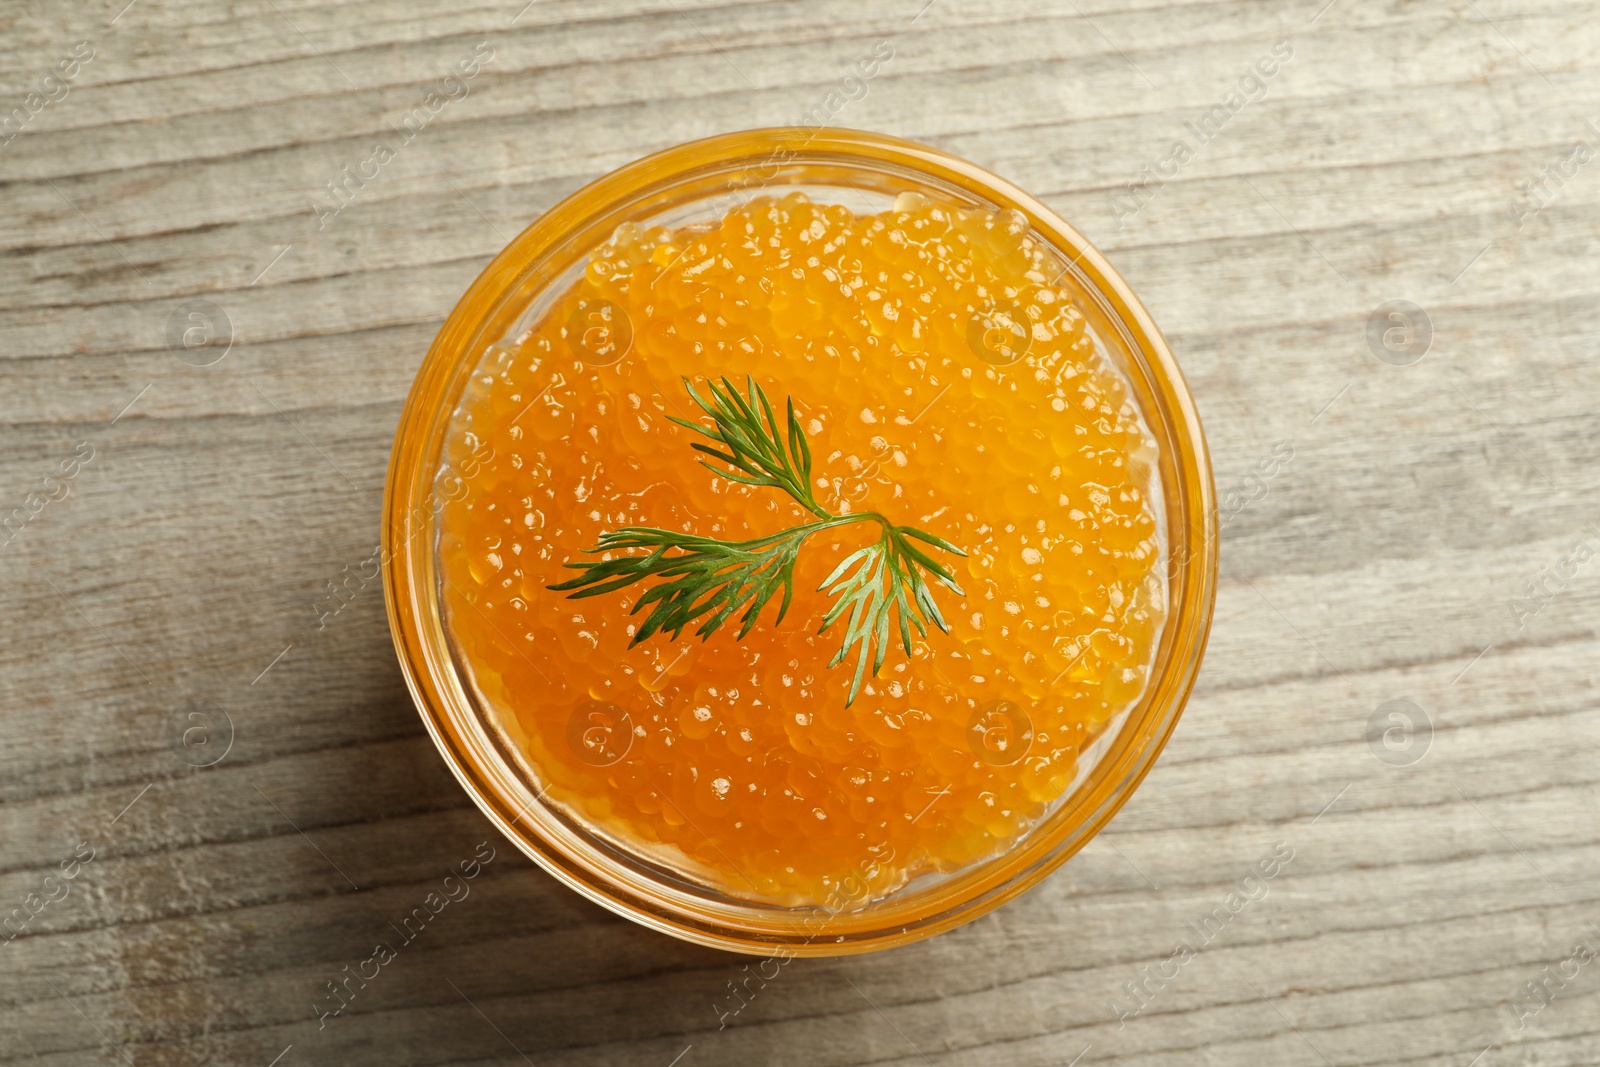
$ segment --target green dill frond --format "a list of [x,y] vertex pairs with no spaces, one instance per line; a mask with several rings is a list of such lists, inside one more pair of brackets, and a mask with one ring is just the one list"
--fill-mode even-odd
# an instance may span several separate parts
[[703,641],[739,612],[738,640],[748,633],[767,604],[782,591],[774,625],[781,623],[792,601],[794,569],[803,541],[813,533],[859,521],[878,522],[882,531],[878,541],[848,555],[819,587],[836,600],[822,619],[819,634],[847,616],[843,644],[828,665],[839,666],[854,649],[856,662],[847,705],[858,695],[870,662],[873,675],[882,667],[893,630],[906,654],[912,654],[912,631],[925,636],[929,622],[947,633],[949,628],[931,592],[928,577],[961,597],[965,595],[951,571],[912,542],[964,557],[966,553],[948,541],[912,527],[896,526],[874,512],[835,516],[817,504],[811,487],[812,455],[790,397],[782,425],[762,388],[749,376],[742,395],[727,378],[708,382],[705,397],[685,378],[688,395],[712,421],[712,427],[676,417],[672,421],[709,439],[714,445],[695,442],[691,447],[718,462],[700,462],[720,478],[748,485],[781,489],[819,518],[781,532],[737,543],[649,527],[628,527],[605,533],[588,553],[612,558],[566,563],[580,575],[548,588],[582,599],[619,591],[641,582],[652,583],[635,601],[630,614],[650,609],[630,641],[630,648],[660,632],[675,640],[690,625]]

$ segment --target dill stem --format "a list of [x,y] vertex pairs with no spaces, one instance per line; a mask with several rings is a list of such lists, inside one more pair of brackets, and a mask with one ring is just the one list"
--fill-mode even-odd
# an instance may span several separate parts
[[886,517],[876,512],[865,512],[840,515],[833,515],[817,507],[818,512],[822,517],[819,521],[792,528],[787,533],[803,531],[802,538],[816,532],[863,521],[875,521],[886,530],[896,529]]

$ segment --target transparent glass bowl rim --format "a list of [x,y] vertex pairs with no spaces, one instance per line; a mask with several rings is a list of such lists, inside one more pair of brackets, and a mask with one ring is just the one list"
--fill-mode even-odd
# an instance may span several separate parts
[[[1098,251],[1057,215],[1007,181],[935,148],[861,131],[770,128],[721,135],[659,151],[591,182],[543,214],[499,253],[463,296],[439,332],[414,381],[398,426],[386,483],[381,541],[386,606],[401,668],[428,732],[462,787],[497,828],[550,874],[596,903],[656,930],[697,943],[750,954],[843,955],[918,940],[978,917],[1029,889],[1084,846],[1132,795],[1170,736],[1192,689],[1209,632],[1217,580],[1215,495],[1206,443],[1194,403],[1170,350],[1144,305]],[[1105,341],[1118,345],[1145,417],[1159,444],[1168,537],[1169,613],[1146,692],[1071,804],[1051,815],[1002,856],[972,866],[918,897],[847,911],[798,912],[694,892],[644,865],[591,846],[540,805],[460,679],[445,632],[434,553],[434,488],[444,437],[465,380],[487,344],[499,340],[547,284],[548,265],[585,256],[623,218],[650,217],[641,209],[675,202],[685,188],[725,187],[768,192],[843,174],[875,183],[883,191],[914,184],[939,189],[956,198],[1022,213],[1035,235],[1054,248],[1087,298],[1082,308]]]

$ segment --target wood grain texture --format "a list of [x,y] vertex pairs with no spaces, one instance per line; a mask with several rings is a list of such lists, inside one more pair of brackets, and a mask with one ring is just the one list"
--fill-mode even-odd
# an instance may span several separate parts
[[[13,513],[81,446],[94,455],[0,550],[0,916],[21,905],[85,841],[95,856],[0,954],[0,1063],[75,1064],[880,1065],[1250,1064],[1585,1065],[1600,1062],[1600,965],[1583,965],[1546,1005],[1518,997],[1586,945],[1600,947],[1599,561],[1580,567],[1528,618],[1514,604],[1600,523],[1600,162],[1552,185],[1549,206],[1519,222],[1519,188],[1585,141],[1600,155],[1599,23],[1579,0],[814,0],[508,0],[500,2],[94,0],[81,6],[0,0],[0,118],[83,40],[95,58],[0,151],[0,516]],[[794,961],[719,1027],[746,962],[648,933],[559,887],[488,828],[434,753],[399,678],[376,585],[319,628],[324,583],[369,554],[398,409],[432,333],[488,258],[542,210],[612,167],[690,137],[795,119],[880,39],[896,55],[836,122],[920,139],[975,160],[1032,190],[1092,237],[1143,296],[1176,349],[1203,413],[1224,498],[1284,442],[1293,456],[1225,526],[1217,621],[1199,687],[1163,759],[1105,835],[1023,900],[931,942],[847,961]],[[481,877],[336,1017],[320,1028],[311,1004],[482,841],[498,851]],[[481,76],[323,228],[311,203],[480,41],[495,49]],[[1279,40],[1294,59],[1135,215],[1119,220],[1112,202]],[[1294,860],[1173,978],[1146,980],[1280,841]],[[1426,308],[1435,339],[1419,363],[1391,367],[1367,348],[1368,315],[1394,298]],[[1380,761],[1366,739],[1375,708],[1411,699],[1433,726],[1427,756],[1406,767]],[[168,344],[169,320],[194,299],[226,311],[234,347],[213,366],[187,366]]]

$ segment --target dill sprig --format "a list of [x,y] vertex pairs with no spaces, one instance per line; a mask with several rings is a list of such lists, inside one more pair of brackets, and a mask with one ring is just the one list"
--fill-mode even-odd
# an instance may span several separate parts
[[693,443],[707,469],[726,480],[784,491],[817,518],[775,534],[735,542],[649,527],[627,527],[603,534],[589,554],[614,554],[611,558],[567,563],[580,576],[548,587],[579,599],[615,592],[641,581],[656,581],[634,603],[631,613],[651,609],[629,643],[631,647],[660,632],[676,639],[686,627],[699,622],[694,632],[705,640],[740,609],[738,639],[748,633],[767,604],[782,591],[774,624],[781,623],[792,602],[794,568],[802,543],[813,533],[857,522],[876,522],[880,539],[846,556],[819,587],[835,600],[823,618],[819,634],[846,618],[843,643],[828,665],[836,668],[854,649],[856,662],[847,705],[857,697],[870,661],[874,677],[883,664],[893,629],[908,656],[912,653],[912,631],[925,636],[928,623],[950,630],[932,595],[928,578],[964,597],[952,572],[912,542],[964,557],[967,553],[944,539],[913,527],[896,525],[877,512],[834,515],[817,503],[811,485],[812,457],[791,396],[781,425],[763,389],[749,377],[743,395],[724,377],[707,383],[709,398],[684,379],[688,393],[712,425],[676,418],[672,420],[714,443]]
[[711,398],[709,402],[696,391],[691,380],[683,379],[690,397],[713,421],[713,427],[671,416],[671,421],[724,446],[726,451],[697,442],[692,447],[729,465],[733,470],[721,469],[703,459],[702,465],[723,478],[755,486],[781,488],[815,515],[827,518],[833,517],[815,501],[811,485],[812,457],[791,396],[786,403],[786,432],[781,432],[766,394],[752,378],[747,377],[747,394],[742,398],[725,377],[720,391],[716,382],[708,382]]

